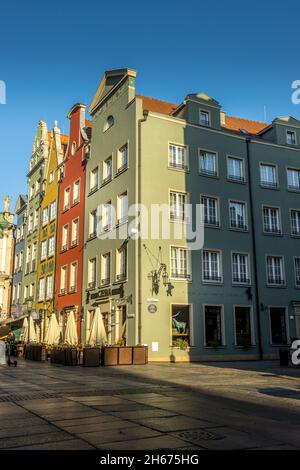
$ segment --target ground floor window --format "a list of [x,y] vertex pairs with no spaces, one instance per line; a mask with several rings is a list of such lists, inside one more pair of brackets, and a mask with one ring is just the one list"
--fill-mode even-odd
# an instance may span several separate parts
[[235,316],[235,322],[236,346],[250,347],[252,345],[251,322],[251,307],[236,306],[234,314]]
[[184,347],[191,345],[190,325],[191,323],[191,309],[190,305],[172,305],[172,345],[176,347],[180,347],[184,349]]
[[223,343],[222,306],[214,306],[206,305],[204,310],[205,320],[205,340],[206,346],[213,347],[217,347],[222,345]]
[[286,309],[283,307],[270,307],[270,314],[271,336],[271,340],[272,344],[287,344],[287,332],[286,313]]

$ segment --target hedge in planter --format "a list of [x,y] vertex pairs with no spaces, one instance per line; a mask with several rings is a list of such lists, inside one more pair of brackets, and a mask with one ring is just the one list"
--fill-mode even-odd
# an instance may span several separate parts
[[83,351],[83,366],[88,367],[95,367],[100,366],[101,362],[101,348],[84,348]]

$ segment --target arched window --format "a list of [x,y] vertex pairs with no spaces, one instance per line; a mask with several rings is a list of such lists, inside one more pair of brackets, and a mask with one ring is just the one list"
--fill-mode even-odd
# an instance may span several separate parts
[[110,128],[114,125],[114,118],[111,114],[107,119],[104,126],[103,132],[107,131]]

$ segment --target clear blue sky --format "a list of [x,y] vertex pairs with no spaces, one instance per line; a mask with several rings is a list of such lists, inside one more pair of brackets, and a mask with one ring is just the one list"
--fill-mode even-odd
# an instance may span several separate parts
[[0,199],[0,205],[5,194],[11,194],[14,204],[18,194],[26,191],[26,174],[36,125],[40,119],[46,120],[50,128],[56,118],[62,130],[68,132],[67,112],[73,103],[80,101],[89,104],[105,69],[129,66],[138,70],[137,92],[178,103],[187,93],[204,91],[219,100],[228,114],[263,121],[265,104],[269,121],[278,115],[292,114],[300,119],[300,106],[291,105],[291,81],[300,79],[299,44],[300,18],[299,2],[287,0],[283,2],[254,0],[250,2],[228,1],[153,0],[149,2],[116,0],[110,2],[96,1],[37,1],[11,0],[0,5],[0,79],[7,83],[7,105],[0,105]]

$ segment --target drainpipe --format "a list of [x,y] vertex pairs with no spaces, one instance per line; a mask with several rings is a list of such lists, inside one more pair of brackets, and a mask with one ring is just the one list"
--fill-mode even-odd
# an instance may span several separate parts
[[[142,286],[142,259],[141,261],[142,253],[142,240],[140,235],[137,241],[138,245],[138,274],[137,279],[138,277],[138,344],[141,345],[142,343]],[[146,122],[149,114],[149,110],[143,110],[143,118],[138,120],[138,166],[137,171],[138,175],[137,196],[137,201],[139,206],[141,203],[141,199],[142,175],[141,171],[142,167],[142,148],[141,141],[142,127],[142,123]]]
[[254,222],[254,215],[253,206],[254,208],[253,200],[252,181],[251,166],[250,147],[251,139],[248,135],[246,138],[246,145],[247,163],[249,186],[250,209],[251,229],[252,240],[253,252],[253,257],[255,289],[256,307],[257,332],[258,340],[259,357],[261,361],[263,358],[262,340],[261,335],[260,309],[259,289],[258,282],[257,256],[256,246],[256,236]]

